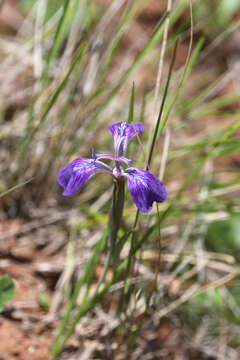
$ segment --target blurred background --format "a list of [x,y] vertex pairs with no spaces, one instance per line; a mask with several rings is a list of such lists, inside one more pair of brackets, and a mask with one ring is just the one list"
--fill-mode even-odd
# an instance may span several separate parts
[[[115,315],[123,277],[96,307],[80,320],[60,359],[141,359],[192,360],[196,359],[236,360],[240,358],[240,280],[239,276],[240,246],[240,50],[240,0],[128,0],[5,0],[0,2],[0,275],[8,274],[13,279],[16,289],[15,296],[0,315],[0,359],[51,360],[50,349],[60,320],[77,279],[81,275],[94,246],[105,229],[112,193],[112,178],[104,175],[95,175],[76,196],[65,198],[57,181],[57,171],[76,157],[91,157],[92,147],[97,153],[113,151],[113,142],[107,128],[114,122],[128,121],[132,109],[134,122],[143,121],[145,133],[129,145],[128,156],[137,160],[134,166],[144,168],[149,144],[164,96],[164,89],[170,81],[161,119],[161,127],[154,151],[151,171],[163,180],[168,192],[167,202],[140,217],[138,240],[144,239],[143,245],[136,256],[126,318],[121,321]],[[126,194],[122,234],[133,227],[136,211],[130,196]],[[157,283],[149,305],[147,300],[154,277],[159,272]],[[104,255],[96,270],[94,281],[99,280],[105,261]],[[127,241],[121,257],[127,256],[130,247]],[[161,232],[161,242],[159,250],[159,227]]]

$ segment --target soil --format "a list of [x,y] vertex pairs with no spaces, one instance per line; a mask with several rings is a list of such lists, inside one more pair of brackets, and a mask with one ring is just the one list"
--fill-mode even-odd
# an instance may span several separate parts
[[[9,359],[28,360],[32,359],[41,360],[51,360],[50,349],[53,336],[52,325],[48,320],[49,316],[47,311],[41,305],[39,299],[39,295],[44,292],[51,298],[51,291],[47,286],[47,282],[36,274],[36,265],[43,262],[51,261],[50,257],[44,254],[44,250],[38,250],[37,245],[32,242],[32,236],[20,239],[14,237],[10,237],[0,241],[0,276],[6,274],[10,275],[15,284],[16,292],[14,297],[10,303],[6,306],[0,317],[0,359]],[[11,220],[1,224],[0,233],[1,237],[8,232],[19,226],[20,222],[17,220]]]

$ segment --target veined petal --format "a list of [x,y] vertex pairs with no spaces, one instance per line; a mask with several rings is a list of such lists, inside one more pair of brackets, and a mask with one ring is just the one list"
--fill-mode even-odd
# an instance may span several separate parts
[[150,172],[142,170],[135,168],[127,168],[124,173],[128,180],[128,187],[133,200],[140,211],[144,212],[148,212],[152,209],[152,205],[154,201],[158,202],[162,202],[166,200],[167,194],[166,190],[162,182],[154,175]]
[[134,160],[126,158],[127,157],[121,156],[117,157],[109,154],[95,154],[95,152],[93,158],[97,160],[104,159],[109,160],[116,161],[124,163],[129,166],[133,161],[134,163]]
[[138,133],[140,134],[144,132],[144,128],[142,123],[136,123],[132,125],[132,124],[125,122],[120,122],[114,124],[109,127],[109,130],[114,139],[115,154],[117,157],[122,156],[123,156],[130,138],[131,140]]
[[78,191],[87,181],[90,177],[96,173],[96,172],[101,171],[112,173],[112,169],[105,164],[99,161],[93,159],[81,158],[77,158],[63,168],[59,170],[58,175],[58,182],[64,189],[63,195],[68,196],[72,195]]
[[128,166],[136,160],[125,158],[127,157],[120,156],[117,160],[124,163],[128,165]]

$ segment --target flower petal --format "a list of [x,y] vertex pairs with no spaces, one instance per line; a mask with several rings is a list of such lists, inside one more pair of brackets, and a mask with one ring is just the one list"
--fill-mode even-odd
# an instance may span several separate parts
[[150,172],[142,170],[135,168],[129,168],[125,170],[125,175],[128,179],[128,187],[133,200],[140,211],[144,212],[148,212],[152,209],[152,205],[154,201],[158,202],[162,202],[166,200],[167,194],[166,190],[164,186],[160,180],[154,175]]
[[109,130],[111,134],[114,138],[115,153],[116,157],[123,156],[126,149],[128,143],[130,139],[134,137],[138,132],[139,134],[144,132],[144,128],[142,123],[136,123],[132,125],[130,123],[124,122],[120,122],[114,124],[109,127]]
[[103,171],[107,172],[112,173],[112,169],[105,164],[99,161],[93,159],[81,158],[77,158],[63,168],[59,170],[58,175],[58,181],[60,185],[65,189],[62,195],[67,196],[73,195],[75,193],[86,183],[88,179],[98,171]]
[[127,157],[121,156],[117,157],[109,154],[98,154],[94,153],[93,158],[96,160],[104,159],[107,160],[117,161],[123,163],[124,163],[129,166],[133,161],[134,163],[134,160],[126,158]]

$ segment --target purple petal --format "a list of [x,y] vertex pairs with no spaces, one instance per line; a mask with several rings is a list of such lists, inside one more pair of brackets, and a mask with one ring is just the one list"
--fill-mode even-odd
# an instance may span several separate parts
[[123,156],[118,157],[108,154],[97,154],[95,152],[93,158],[97,160],[103,159],[115,161],[121,162],[127,164],[129,166],[133,161],[134,163],[134,160],[126,158]]
[[136,160],[126,158],[122,156],[121,156],[116,160],[122,162],[128,165],[128,166],[134,162]]
[[128,187],[133,200],[140,211],[144,212],[148,212],[152,209],[152,205],[154,201],[158,202],[162,202],[166,200],[167,194],[166,190],[164,186],[160,180],[154,175],[150,172],[142,170],[135,168],[129,168],[124,172],[128,179]]
[[140,134],[144,132],[144,127],[142,123],[140,122],[136,123],[133,124],[133,125],[137,133]]
[[130,139],[132,139],[138,132],[139,134],[144,132],[144,128],[142,123],[136,123],[132,125],[130,123],[124,122],[120,122],[115,124],[114,124],[109,127],[109,130],[111,134],[114,138],[115,154],[117,157],[125,155],[124,154],[124,152]]
[[96,161],[93,159],[81,158],[77,158],[63,168],[59,170],[58,175],[58,181],[60,185],[65,189],[62,195],[67,196],[73,195],[75,193],[86,183],[88,179],[98,171],[103,171],[112,173],[112,169],[100,161]]

